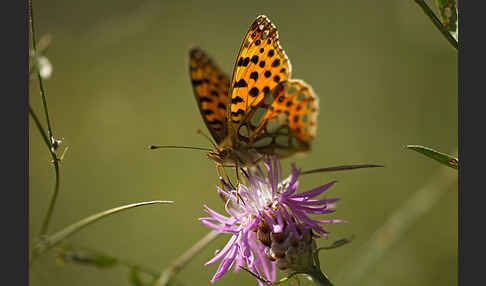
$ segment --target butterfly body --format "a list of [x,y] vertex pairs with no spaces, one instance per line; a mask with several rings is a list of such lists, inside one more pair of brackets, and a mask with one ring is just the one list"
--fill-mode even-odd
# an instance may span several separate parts
[[207,155],[220,166],[248,167],[257,163],[266,155],[276,155],[282,159],[295,153],[309,151],[311,140],[315,137],[317,125],[318,99],[309,85],[302,81],[290,78],[291,68],[290,62],[280,45],[276,28],[266,16],[259,16],[251,25],[244,39],[236,60],[231,81],[205,53],[197,47],[190,50],[190,75],[195,97],[202,116],[217,146]]

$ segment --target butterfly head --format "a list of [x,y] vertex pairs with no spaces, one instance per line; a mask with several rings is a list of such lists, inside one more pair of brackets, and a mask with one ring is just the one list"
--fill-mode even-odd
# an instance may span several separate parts
[[215,161],[217,163],[222,165],[226,165],[228,163],[234,163],[236,158],[233,158],[232,153],[233,155],[233,151],[231,147],[218,147],[220,148],[216,148],[208,153],[208,157]]
[[241,167],[248,167],[258,163],[264,156],[255,150],[251,148],[235,148],[231,146],[225,146],[223,147],[219,147],[211,151],[207,154],[209,158],[213,159],[217,164],[226,166]]

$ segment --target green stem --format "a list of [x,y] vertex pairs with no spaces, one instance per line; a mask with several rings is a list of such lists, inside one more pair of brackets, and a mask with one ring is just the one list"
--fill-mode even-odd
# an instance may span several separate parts
[[59,175],[59,161],[55,152],[51,149],[49,140],[37,116],[29,104],[29,112],[34,121],[34,122],[42,137],[47,146],[53,162],[55,170],[55,183],[54,192],[51,198],[50,204],[42,225],[40,232],[40,236],[46,234],[48,229],[49,223],[52,216],[55,204],[56,203],[59,191],[60,176]]
[[160,276],[158,280],[155,282],[154,286],[163,286],[168,285],[176,274],[196,255],[205,247],[219,235],[219,232],[213,230],[207,234],[181,256],[178,258],[167,267]]
[[51,199],[48,210],[44,219],[40,232],[40,236],[42,236],[46,234],[47,233],[49,224],[54,210],[55,204],[56,203],[59,191],[60,176],[59,175],[59,161],[56,156],[54,152],[50,152],[53,158],[53,162],[55,170],[55,183],[54,192],[51,198]]
[[[43,82],[39,69],[35,68],[39,84],[41,97],[43,102],[43,106],[48,128],[48,134],[46,135],[42,127],[38,118],[35,114],[29,104],[29,111],[33,118],[38,128],[41,133],[50,153],[52,157],[55,170],[55,183],[54,192],[51,198],[50,204],[47,212],[41,227],[39,236],[43,236],[47,233],[49,224],[52,216],[57,199],[59,191],[59,184],[60,180],[59,169],[59,161],[53,147],[53,134],[51,126],[46,98],[46,93],[44,89]],[[32,48],[35,56],[37,52],[36,47],[36,40],[34,20],[32,4],[32,0],[29,0],[29,18],[31,29],[31,36]]]
[[446,39],[457,51],[458,49],[458,43],[441,22],[436,16],[435,14],[429,7],[425,2],[424,0],[415,0],[415,1],[422,9],[432,22]]
[[323,286],[333,286],[333,285],[328,279],[324,273],[319,269],[315,267],[313,267],[311,271],[307,272],[306,275],[316,284],[314,285]]
[[[29,109],[29,113],[33,119],[35,124],[41,135],[45,143],[50,150],[50,145],[49,140],[46,133],[39,120],[37,116],[30,105],[30,104],[28,105]],[[55,158],[56,157],[53,157],[53,161]],[[52,156],[52,152],[50,152],[51,154]]]
[[[48,130],[49,139],[53,139],[53,134],[50,121],[47,104],[46,97],[46,93],[44,89],[42,77],[41,77],[39,69],[37,67],[36,71],[39,82],[40,92],[42,99],[43,103],[44,111],[46,118]],[[36,45],[36,38],[34,20],[32,4],[32,0],[29,0],[29,18],[30,22],[32,39],[31,38],[33,52],[35,56],[37,54]],[[52,148],[52,141],[50,141],[50,145]]]
[[92,215],[77,222],[66,227],[54,234],[43,238],[40,242],[35,245],[31,258],[31,262],[41,254],[57,245],[75,233],[79,231],[85,227],[101,219],[110,215],[129,209],[141,206],[155,204],[159,204],[163,203],[165,204],[174,203],[171,201],[164,201],[156,200],[158,201],[153,201],[137,203],[127,205],[111,209]]

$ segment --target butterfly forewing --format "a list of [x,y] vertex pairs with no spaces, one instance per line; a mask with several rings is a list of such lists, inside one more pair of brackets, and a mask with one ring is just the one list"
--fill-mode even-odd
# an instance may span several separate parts
[[228,120],[228,124],[234,131],[238,132],[238,128],[264,99],[267,96],[271,96],[271,92],[279,83],[287,81],[290,76],[291,68],[290,63],[284,51],[280,46],[278,39],[278,33],[276,28],[266,16],[259,16],[251,25],[244,39],[237,58],[233,72],[230,92],[231,98],[230,111]]
[[198,107],[205,122],[216,143],[220,143],[227,135],[227,123],[228,105],[230,100],[229,95],[229,77],[225,75],[213,61],[199,48],[193,48],[190,52],[190,77]]

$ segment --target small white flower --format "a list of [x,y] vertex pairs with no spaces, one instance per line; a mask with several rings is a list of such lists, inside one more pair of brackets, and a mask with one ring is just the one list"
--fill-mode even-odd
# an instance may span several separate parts
[[47,79],[51,77],[52,72],[53,68],[51,63],[47,57],[43,56],[39,56],[38,58],[37,56],[37,63],[40,75],[43,79]]

